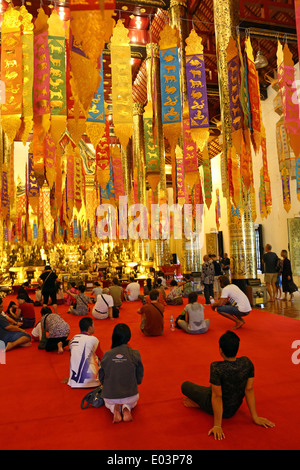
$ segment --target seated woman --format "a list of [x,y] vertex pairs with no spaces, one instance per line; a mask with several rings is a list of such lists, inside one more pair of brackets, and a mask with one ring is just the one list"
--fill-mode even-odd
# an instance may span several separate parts
[[150,293],[150,292],[152,289],[152,282],[151,278],[148,278],[146,281],[146,286],[145,284],[143,288],[144,294],[145,295],[139,295],[138,297],[143,303],[144,305],[146,302],[146,298]]
[[76,305],[70,307],[67,313],[71,313],[75,315],[81,315],[79,316],[88,315],[89,311],[89,307],[88,304],[92,304],[93,303],[89,296],[88,297],[85,293],[84,295],[85,290],[85,286],[81,284],[78,288],[79,292],[78,294],[74,294],[69,291],[67,291],[67,293],[74,297],[76,301]]
[[170,282],[171,288],[169,292],[166,297],[166,303],[169,305],[183,305],[182,292],[179,286],[178,285],[177,281],[173,280]]
[[48,352],[52,351],[56,351],[61,355],[64,351],[64,347],[68,346],[69,342],[68,338],[70,331],[70,327],[68,324],[60,315],[53,313],[50,307],[43,307],[41,310],[42,317],[40,323],[40,332],[37,324],[36,329],[32,331],[32,335],[36,340],[35,335],[38,334],[40,339],[43,328],[48,335],[45,349]]
[[182,296],[186,298],[191,293],[193,289],[191,279],[189,274],[186,274],[184,280],[184,281],[179,285],[183,287],[183,291]]
[[203,305],[197,302],[198,296],[196,292],[191,292],[188,297],[188,303],[184,309],[185,317],[184,319],[179,319],[177,323],[179,327],[183,329],[186,332],[190,334],[202,334],[207,332],[210,324],[210,319],[204,319],[204,310]]
[[74,305],[76,301],[73,295],[71,294],[79,294],[79,292],[77,288],[76,289],[76,284],[75,282],[71,282],[70,284],[69,282],[69,289],[64,297],[65,304],[69,306]]
[[136,406],[139,398],[138,387],[142,382],[144,373],[144,369],[139,351],[131,349],[127,344],[131,337],[131,331],[127,324],[120,323],[113,329],[111,349],[104,354],[101,360],[101,366],[99,370],[99,379],[103,387],[102,395],[106,407],[113,413],[113,422],[118,423],[122,420],[126,422],[132,421],[132,408]]

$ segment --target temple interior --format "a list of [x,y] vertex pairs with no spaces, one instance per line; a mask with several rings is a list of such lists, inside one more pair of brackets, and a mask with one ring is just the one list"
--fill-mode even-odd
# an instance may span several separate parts
[[160,270],[177,277],[193,273],[197,284],[204,254],[213,254],[222,258],[227,252],[231,260],[231,278],[245,289],[247,285],[263,285],[262,256],[267,242],[279,256],[282,249],[288,249],[295,279],[299,283],[299,198],[299,78],[297,28],[294,2],[233,2],[194,1],[80,2],[8,2],[1,0],[1,151],[1,216],[0,225],[1,282],[3,291],[28,281],[33,285],[47,263],[59,273],[61,281],[92,282],[101,273],[105,280],[115,275],[125,280],[132,272],[142,280]]

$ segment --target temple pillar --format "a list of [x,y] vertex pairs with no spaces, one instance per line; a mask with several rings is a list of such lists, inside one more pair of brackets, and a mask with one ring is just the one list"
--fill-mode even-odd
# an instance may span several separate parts
[[239,20],[238,14],[239,10],[239,4],[238,0],[214,0],[214,17],[216,44],[221,113],[223,144],[223,153],[224,161],[223,184],[224,194],[227,200],[229,239],[230,246],[231,272],[232,280],[243,287],[243,283],[248,279],[253,279],[257,277],[256,260],[255,229],[251,211],[251,199],[250,190],[246,191],[243,187],[243,206],[240,217],[239,224],[234,221],[232,215],[227,174],[227,157],[229,149],[232,147],[232,126],[230,109],[229,85],[227,63],[227,48],[230,37],[236,38],[236,30]]
[[[144,134],[144,126],[143,119],[144,107],[142,103],[135,102],[133,106],[133,124],[132,147],[133,171],[136,172],[139,203],[147,208],[146,191],[146,176],[145,157]],[[141,262],[146,261],[148,249],[149,240],[141,239],[137,239],[135,245],[135,250]]]
[[[165,155],[164,138],[162,120],[161,84],[160,81],[160,64],[159,45],[155,43],[148,43],[146,47],[147,53],[146,61],[147,77],[147,102],[153,102],[153,90],[156,89],[155,100],[155,115],[157,143],[159,154],[160,181],[158,187],[158,203],[162,203],[167,202],[166,175],[165,170]],[[152,240],[150,244],[150,251],[154,256],[154,264],[157,270],[158,268],[166,263],[170,264],[169,253],[169,241],[160,239],[158,240]]]

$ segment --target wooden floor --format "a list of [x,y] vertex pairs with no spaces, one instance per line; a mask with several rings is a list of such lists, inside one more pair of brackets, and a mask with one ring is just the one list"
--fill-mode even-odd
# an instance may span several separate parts
[[265,310],[275,314],[291,318],[300,320],[300,291],[294,295],[294,300],[290,301],[290,300],[285,301],[283,300],[275,300],[275,302],[268,302],[263,308]]

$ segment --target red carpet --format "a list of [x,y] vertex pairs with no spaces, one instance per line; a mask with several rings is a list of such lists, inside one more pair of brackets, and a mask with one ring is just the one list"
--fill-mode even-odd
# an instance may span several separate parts
[[[87,450],[210,450],[295,450],[300,448],[299,435],[300,409],[299,405],[300,387],[299,375],[300,366],[292,363],[292,342],[300,339],[300,321],[281,317],[262,310],[254,310],[246,320],[246,325],[238,331],[241,341],[239,355],[248,355],[255,364],[255,392],[258,415],[267,417],[276,424],[275,428],[263,429],[252,422],[245,402],[233,418],[223,421],[223,428],[226,438],[222,441],[216,441],[207,435],[212,425],[212,418],[199,410],[184,407],[180,388],[182,381],[189,380],[208,385],[210,361],[219,360],[218,338],[225,331],[232,328],[233,324],[212,311],[210,307],[205,307],[206,317],[211,319],[210,329],[206,335],[192,336],[180,330],[170,332],[169,321],[171,312],[176,316],[182,311],[182,307],[165,307],[165,334],[161,337],[149,338],[142,335],[139,328],[140,318],[136,311],[141,303],[124,303],[118,320],[95,320],[96,335],[100,340],[103,351],[110,348],[112,331],[117,321],[128,323],[133,334],[130,345],[140,351],[145,369],[144,381],[140,387],[140,400],[133,412],[134,422],[128,423],[112,424],[112,416],[106,408],[81,410],[80,403],[86,390],[73,390],[62,381],[69,373],[69,351],[61,355],[38,350],[35,342],[31,347],[12,350],[6,354],[6,365],[0,365],[1,397],[0,432],[0,449],[5,450],[19,449],[30,450],[46,449]],[[59,310],[71,326],[71,337],[78,332],[78,318],[66,313],[67,306],[59,306]],[[36,307],[37,317],[40,318],[40,308]],[[10,299],[3,300],[5,309]]]

